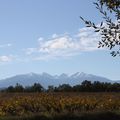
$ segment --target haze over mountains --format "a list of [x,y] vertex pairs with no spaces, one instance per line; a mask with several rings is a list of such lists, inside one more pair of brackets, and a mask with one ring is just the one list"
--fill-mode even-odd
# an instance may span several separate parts
[[[93,81],[108,82],[115,82],[111,80],[104,77],[96,76],[97,75],[88,74],[81,72],[82,73],[78,72],[77,73],[70,75],[68,75],[64,73],[60,75],[54,75],[54,76],[44,72],[45,73],[40,74],[32,73],[17,75],[12,77],[0,80],[0,88],[7,87],[11,85],[15,86],[17,82],[18,83],[24,86],[34,85],[32,84],[36,83],[40,83],[43,87],[47,88],[50,85],[59,86],[57,85],[64,84],[70,84],[71,86],[79,84],[83,81],[85,80],[89,80],[93,82]],[[119,82],[118,80],[117,82]]]

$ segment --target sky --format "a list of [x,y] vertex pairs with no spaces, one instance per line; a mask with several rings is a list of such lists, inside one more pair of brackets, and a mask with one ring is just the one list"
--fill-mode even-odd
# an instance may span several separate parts
[[106,77],[113,80],[120,80],[119,67],[120,69],[120,57],[112,57],[109,50],[105,49],[97,49],[99,39],[100,41],[100,36],[91,29],[90,28],[86,28],[84,23],[80,20],[79,16],[81,16],[88,20],[90,20],[98,24],[101,22],[101,16],[93,4],[94,0],[0,0],[0,79],[13,76],[17,74],[24,74],[32,72],[39,73],[46,72],[52,75],[59,74],[63,73],[72,74],[76,72],[83,72],[87,73]]

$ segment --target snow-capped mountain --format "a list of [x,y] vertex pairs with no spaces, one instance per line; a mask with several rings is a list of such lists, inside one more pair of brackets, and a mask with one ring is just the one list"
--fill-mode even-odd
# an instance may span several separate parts
[[33,85],[35,83],[40,83],[43,87],[47,88],[50,84],[51,85],[57,86],[61,84],[69,84],[73,86],[74,85],[81,84],[81,82],[85,80],[89,80],[93,82],[93,81],[108,82],[113,82],[113,81],[106,78],[90,74],[88,74],[81,72],[82,73],[78,72],[77,73],[70,75],[68,75],[64,73],[60,75],[55,75],[53,76],[49,74],[44,72],[44,73],[41,74],[31,73],[26,74],[18,75],[8,78],[0,80],[0,88],[7,87],[11,85],[16,85],[16,83],[23,84],[21,85],[26,86]]
[[83,72],[79,73],[81,72],[78,72],[70,76],[73,78],[81,78],[88,77],[90,75]]

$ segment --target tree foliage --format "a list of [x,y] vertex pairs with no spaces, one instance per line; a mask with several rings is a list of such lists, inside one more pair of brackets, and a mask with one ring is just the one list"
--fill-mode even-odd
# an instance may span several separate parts
[[82,83],[77,85],[71,86],[68,84],[64,84],[54,87],[56,86],[48,86],[48,88],[46,89],[41,86],[42,85],[38,83],[34,83],[34,85],[26,87],[24,87],[21,85],[17,83],[16,86],[10,86],[7,88],[6,88],[0,92],[8,92],[12,93],[21,92],[23,93],[28,92],[26,93],[33,92],[120,92],[120,83],[112,83],[102,82],[96,81],[92,82],[88,80],[84,80]]
[[86,26],[86,27],[90,27],[95,29],[95,32],[99,32],[101,36],[101,41],[100,39],[98,48],[105,47],[106,47],[111,50],[112,50],[111,54],[114,58],[116,55],[120,55],[120,0],[97,0],[94,4],[98,10],[102,15],[103,16],[103,20],[98,27],[98,25],[97,25],[93,22],[85,20],[83,17],[79,17],[85,22]]
[[44,89],[41,84],[37,83],[35,83],[31,86],[29,86],[25,87],[21,85],[18,83],[14,86],[10,86],[2,90],[1,92],[12,92],[10,93],[15,92],[43,92],[44,90]]

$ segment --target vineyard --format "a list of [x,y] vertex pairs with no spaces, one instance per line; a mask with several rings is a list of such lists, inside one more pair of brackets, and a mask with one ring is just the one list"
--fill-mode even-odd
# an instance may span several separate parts
[[118,112],[120,111],[120,94],[118,93],[33,93],[35,94],[31,93],[13,93],[3,93],[1,94],[0,95],[0,115],[1,117],[10,116],[28,116],[33,114],[49,115],[62,114],[66,113],[75,114],[94,112],[108,111],[113,112],[111,111]]

